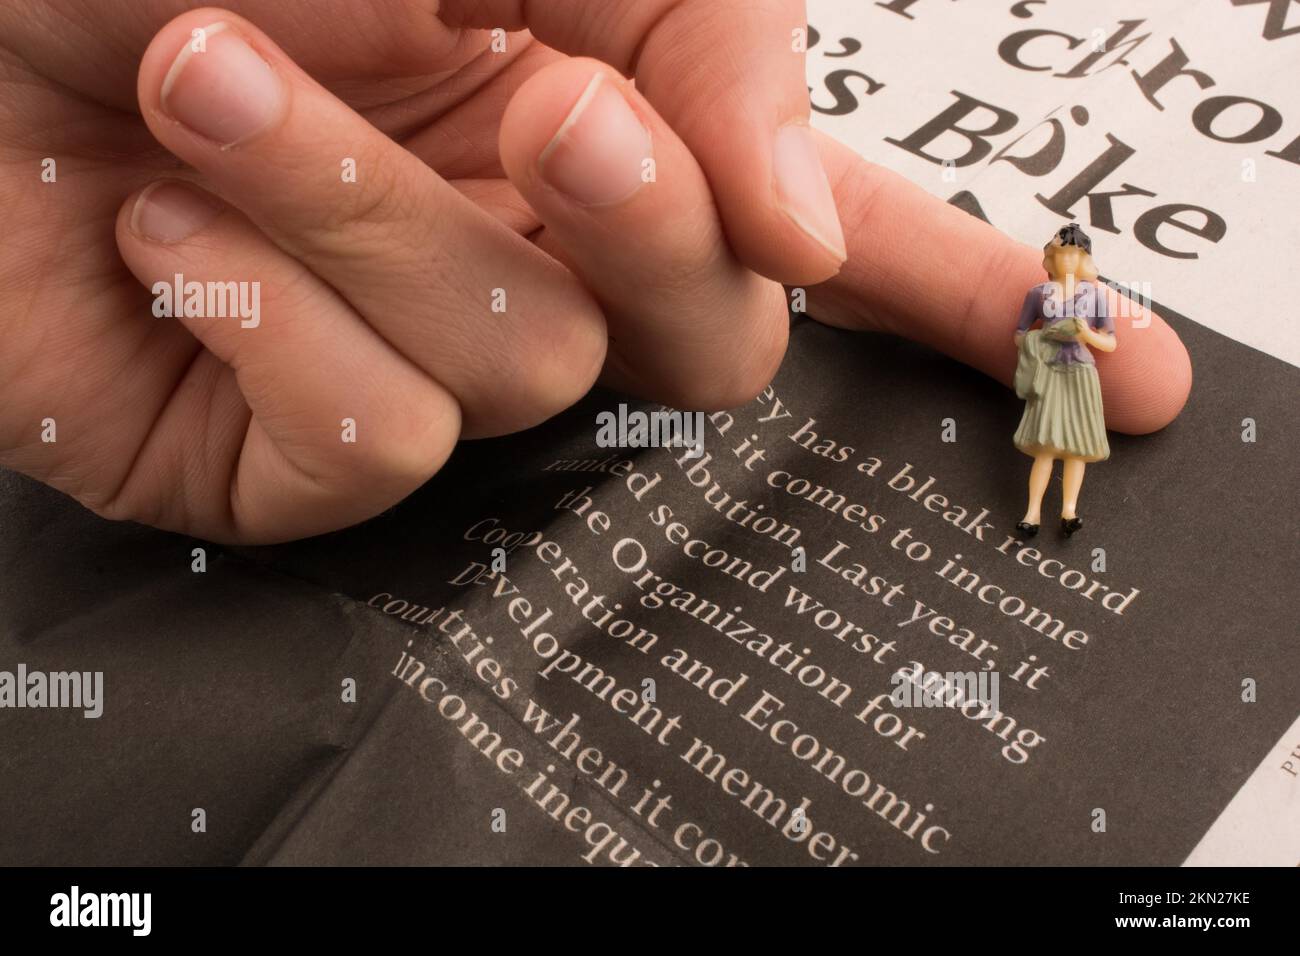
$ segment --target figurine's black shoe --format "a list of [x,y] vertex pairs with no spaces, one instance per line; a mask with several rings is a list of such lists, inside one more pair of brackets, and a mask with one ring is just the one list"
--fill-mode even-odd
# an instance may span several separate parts
[[1040,525],[1022,521],[1016,524],[1016,529],[1024,538],[1032,538],[1038,533]]
[[1067,519],[1062,516],[1061,523],[1061,529],[1063,533],[1067,538],[1071,536],[1081,528],[1083,524],[1081,518],[1076,517]]

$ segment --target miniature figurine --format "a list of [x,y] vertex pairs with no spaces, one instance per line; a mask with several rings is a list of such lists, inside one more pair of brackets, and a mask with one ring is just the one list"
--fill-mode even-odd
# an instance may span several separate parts
[[[1014,381],[1017,395],[1026,400],[1025,411],[1013,440],[1017,448],[1034,459],[1030,474],[1028,505],[1024,518],[1015,527],[1027,539],[1039,531],[1042,501],[1051,477],[1054,459],[1063,460],[1061,530],[1068,538],[1083,526],[1076,509],[1086,463],[1105,460],[1109,455],[1099,378],[1089,346],[1110,353],[1117,344],[1104,286],[1097,282],[1098,273],[1091,256],[1091,240],[1076,222],[1061,228],[1045,246],[1043,264],[1050,280],[1033,287],[1025,297],[1014,339],[1020,352]],[[1043,327],[1029,331],[1039,321]]]

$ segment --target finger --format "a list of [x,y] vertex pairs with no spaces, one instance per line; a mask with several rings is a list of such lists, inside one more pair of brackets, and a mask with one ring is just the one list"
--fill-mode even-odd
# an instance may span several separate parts
[[532,208],[507,179],[461,179],[453,182],[453,186],[486,213],[501,222],[519,235],[532,236],[543,226]]
[[609,321],[611,343],[605,383],[682,408],[733,408],[751,399],[769,383],[783,355],[789,323],[782,287],[742,267],[726,244],[706,179],[688,149],[628,82],[606,65],[587,59],[573,59],[547,66],[520,88],[502,121],[501,157],[509,178],[547,226],[548,241],[595,292]]
[[[312,0],[308,3],[271,0],[242,6],[255,9],[265,32],[279,41],[304,68],[324,82],[347,81],[357,100],[376,101],[394,97],[393,85],[381,82],[385,78],[409,78],[431,72],[431,64],[448,71],[478,55],[480,45],[437,20],[433,5],[422,0],[369,0],[362,9],[351,0]],[[89,99],[129,112],[136,108],[136,63],[154,35],[170,16],[189,3],[173,1],[129,4],[129,15],[120,15],[124,5],[98,3],[71,11],[49,4],[0,3],[0,36],[4,36],[6,50]],[[355,83],[357,77],[372,79],[374,83]]]
[[795,31],[806,29],[804,0],[559,0],[532,4],[516,0],[443,0],[439,15],[449,24],[514,29],[526,27],[544,43],[570,54],[595,57],[636,78],[638,88],[685,142],[706,173],[730,242],[744,264],[768,277],[791,283],[811,283],[830,277],[845,257],[844,239],[833,197],[807,120],[810,112],[803,50]]
[[[142,61],[139,88],[142,111],[153,133],[168,149],[200,170],[223,197],[240,209],[279,246],[336,289],[377,332],[457,397],[468,436],[504,433],[537,424],[580,398],[599,374],[607,338],[599,308],[572,275],[536,247],[482,211],[418,159],[378,131],[310,78],[250,23],[223,11],[200,9],[178,17],[158,34]],[[203,41],[199,50],[191,39],[197,29]]]
[[[118,248],[131,271],[176,317],[160,316],[159,322],[180,321],[220,360],[230,367],[251,413],[215,416],[202,407],[211,396],[178,390],[161,433],[149,442],[114,504],[126,514],[154,507],[143,500],[156,494],[158,474],[180,474],[186,487],[170,490],[176,506],[150,521],[165,527],[204,528],[211,538],[258,542],[296,538],[356,523],[396,503],[433,475],[451,452],[461,429],[456,399],[372,331],[331,288],[274,245],[242,215],[211,196],[183,183],[162,180],[131,196],[116,220]],[[216,436],[195,442],[191,427],[195,421],[221,424]],[[183,295],[173,295],[179,275]]]
[[[809,310],[817,319],[840,327],[886,331],[912,338],[973,366],[1008,385],[1013,378],[1017,352],[1010,342],[1025,291],[1044,280],[1041,251],[1018,243],[981,220],[937,198],[898,175],[870,163],[828,136],[820,136],[821,153],[830,173],[841,215],[857,225],[848,237],[850,255],[840,273],[831,281],[809,289]],[[1193,381],[1189,356],[1177,335],[1159,316],[1130,302],[1127,316],[1121,315],[1115,292],[1108,292],[1119,346],[1113,353],[1097,353],[1108,428],[1139,435],[1161,429],[1173,420],[1185,405]]]
[[568,57],[537,41],[526,33],[512,33],[504,36],[505,50],[497,53],[491,46],[482,64],[457,72],[456,90],[465,85],[473,92],[463,94],[453,106],[399,139],[406,149],[419,157],[445,179],[454,182],[464,179],[504,178],[500,160],[499,133],[501,120],[510,101],[520,86],[542,67]]

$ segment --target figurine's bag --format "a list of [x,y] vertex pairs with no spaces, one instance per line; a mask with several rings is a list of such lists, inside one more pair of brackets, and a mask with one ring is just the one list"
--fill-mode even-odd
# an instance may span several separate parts
[[1020,344],[1017,366],[1014,378],[1014,386],[1017,396],[1023,400],[1027,400],[1032,396],[1042,394],[1046,384],[1045,378],[1049,373],[1047,366],[1059,349],[1059,345],[1044,335],[1042,330],[1034,330],[1025,334]]

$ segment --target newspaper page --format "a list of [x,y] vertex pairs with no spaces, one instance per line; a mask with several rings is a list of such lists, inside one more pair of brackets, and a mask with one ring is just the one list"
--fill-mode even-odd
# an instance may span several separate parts
[[[1155,436],[1112,435],[1112,461],[1089,467],[1087,534],[1022,542],[1015,534],[1028,462],[1010,443],[1022,405],[1002,384],[912,343],[797,319],[776,381],[747,406],[689,420],[703,447],[602,440],[603,428],[673,411],[600,390],[536,430],[464,444],[432,482],[387,513],[354,528],[273,548],[230,548],[98,518],[45,486],[6,473],[0,500],[0,668],[52,673],[70,665],[103,675],[102,714],[0,709],[0,861],[22,863],[844,866],[1297,864],[1298,792],[1300,513],[1293,505],[1300,412],[1295,321],[1270,315],[1298,237],[1292,211],[1300,169],[1300,11],[1288,3],[958,0],[816,1],[811,10],[809,77],[817,123],[861,152],[1032,245],[1072,218],[1097,236],[1107,278],[1147,291],[1187,345],[1197,379],[1184,414]],[[1259,421],[1260,440],[1243,439],[1245,416]]]

